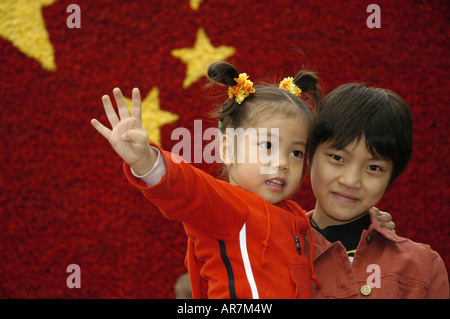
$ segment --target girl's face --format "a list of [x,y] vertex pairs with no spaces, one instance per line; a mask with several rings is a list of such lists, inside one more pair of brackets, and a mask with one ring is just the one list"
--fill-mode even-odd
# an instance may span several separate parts
[[359,217],[377,204],[382,197],[388,185],[392,172],[393,162],[375,157],[366,148],[365,137],[358,142],[354,142],[342,150],[335,149],[327,142],[320,144],[317,148],[312,160],[310,176],[312,189],[316,198],[316,206],[313,217],[314,220],[320,228],[347,223]]
[[[236,143],[236,147],[228,147],[236,151],[227,165],[230,183],[241,187],[262,197],[269,203],[276,204],[294,194],[300,186],[303,174],[305,150],[308,130],[305,122],[301,116],[287,117],[275,117],[259,122],[254,127],[245,129],[239,133],[237,129],[233,130],[237,134]],[[232,135],[227,133],[227,140]]]

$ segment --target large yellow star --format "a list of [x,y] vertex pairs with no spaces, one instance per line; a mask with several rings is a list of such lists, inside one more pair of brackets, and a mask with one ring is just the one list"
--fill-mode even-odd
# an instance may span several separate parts
[[[164,126],[163,125],[171,123],[177,120],[179,116],[170,112],[161,110],[160,108],[159,95],[159,89],[155,87],[150,92],[145,98],[142,102],[142,118],[143,126],[147,132],[150,141],[155,143],[161,145],[160,127]],[[132,100],[125,97],[128,108],[131,114]]]
[[[39,61],[44,69],[52,71],[56,71],[56,65],[54,59],[54,51],[47,32],[42,14],[42,6],[48,6],[57,0],[0,0],[0,36],[8,40],[24,54]],[[60,17],[65,19],[64,15]]]
[[175,49],[171,51],[172,55],[182,60],[187,66],[186,76],[183,83],[183,88],[186,88],[206,74],[207,69],[210,64],[217,61],[224,60],[233,55],[236,50],[234,47],[223,46],[215,47],[212,45],[205,32],[201,27],[197,33],[197,37],[193,48],[187,48]]

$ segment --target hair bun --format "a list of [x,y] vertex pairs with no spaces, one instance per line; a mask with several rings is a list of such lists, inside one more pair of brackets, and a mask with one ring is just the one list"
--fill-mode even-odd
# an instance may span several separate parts
[[227,85],[232,86],[236,85],[236,81],[234,79],[239,77],[239,74],[235,67],[229,63],[221,61],[223,62],[216,62],[212,64],[208,67],[207,74],[210,79],[215,82]]
[[307,94],[315,99],[316,106],[317,104],[318,106],[320,102],[322,97],[322,92],[320,87],[318,84],[318,82],[316,74],[312,72],[303,72],[301,71],[295,76],[294,80],[294,84],[299,87],[302,91],[302,92]]

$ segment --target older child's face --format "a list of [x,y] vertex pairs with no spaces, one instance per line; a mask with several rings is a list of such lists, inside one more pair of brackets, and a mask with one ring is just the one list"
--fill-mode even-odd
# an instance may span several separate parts
[[270,203],[275,204],[294,194],[300,186],[303,172],[305,149],[307,138],[307,128],[301,116],[287,118],[273,118],[260,122],[252,128],[245,130],[247,136],[238,140],[233,164],[231,164],[228,171],[231,184],[236,185],[261,196]]
[[364,137],[359,142],[350,144],[343,150],[332,149],[328,142],[320,144],[316,150],[311,165],[311,185],[316,198],[316,206],[313,217],[318,226],[322,228],[332,225],[344,224],[359,217],[377,204],[382,197],[388,185],[392,173],[393,165],[391,161],[376,158],[367,150]]

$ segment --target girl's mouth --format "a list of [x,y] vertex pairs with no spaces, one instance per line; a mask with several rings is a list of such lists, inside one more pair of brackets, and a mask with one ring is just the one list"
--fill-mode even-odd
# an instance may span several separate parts
[[269,189],[273,190],[274,191],[282,191],[284,188],[286,184],[286,180],[281,178],[275,178],[273,179],[268,180],[265,182],[267,186],[268,184]]

